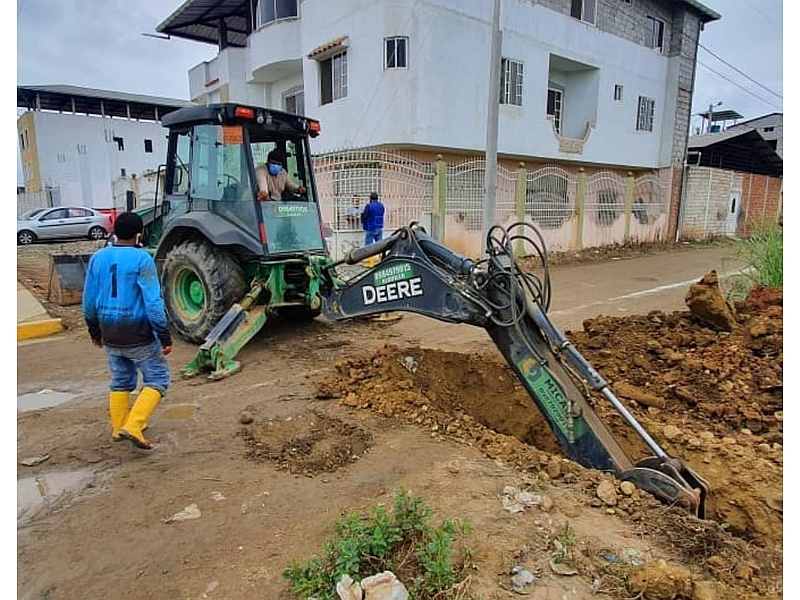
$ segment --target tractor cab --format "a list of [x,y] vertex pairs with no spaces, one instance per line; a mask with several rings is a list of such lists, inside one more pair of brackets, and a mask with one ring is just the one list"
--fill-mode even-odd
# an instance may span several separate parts
[[[160,259],[187,231],[198,231],[214,245],[226,247],[236,254],[260,258],[308,253],[327,254],[308,141],[320,133],[319,122],[304,117],[269,109],[226,103],[213,105],[184,108],[165,115],[162,122],[169,130],[163,202],[153,213],[157,215],[146,240]],[[267,156],[281,157],[282,173],[277,177],[268,175]],[[272,200],[258,193],[266,184],[267,176],[272,179]],[[279,197],[274,193],[276,182],[288,182]]]

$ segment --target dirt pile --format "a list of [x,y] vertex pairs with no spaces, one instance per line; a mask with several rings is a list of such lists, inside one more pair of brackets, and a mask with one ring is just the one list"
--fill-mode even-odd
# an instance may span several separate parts
[[[373,355],[339,362],[336,375],[319,386],[317,398],[340,398],[343,404],[426,427],[433,436],[445,436],[480,449],[487,455],[537,475],[542,480],[584,489],[589,504],[608,507],[636,522],[717,579],[750,591],[737,596],[774,593],[780,579],[783,540],[782,525],[783,432],[782,409],[782,289],[755,288],[745,302],[731,307],[721,297],[713,272],[692,287],[686,299],[689,310],[620,318],[603,316],[585,321],[583,331],[565,332],[571,341],[608,382],[611,389],[668,454],[680,458],[710,483],[706,522],[667,510],[649,495],[623,486],[601,473],[584,470],[564,455],[547,425],[510,369],[496,354],[464,354],[388,345]],[[653,454],[609,402],[599,397],[594,406],[634,460]],[[761,553],[758,561],[743,559],[747,545]]]

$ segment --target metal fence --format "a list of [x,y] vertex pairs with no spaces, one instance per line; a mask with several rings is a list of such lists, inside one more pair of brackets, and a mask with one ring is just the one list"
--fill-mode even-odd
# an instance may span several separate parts
[[[480,257],[483,244],[483,210],[485,195],[485,160],[476,158],[448,163],[441,158],[425,161],[408,154],[373,151],[347,151],[318,156],[314,160],[321,211],[332,232],[334,258],[339,258],[363,242],[359,214],[371,191],[377,192],[386,206],[386,230],[390,231],[413,221],[422,223],[437,238],[456,251],[472,257]],[[539,166],[529,171],[521,162],[515,170],[504,164],[498,165],[495,220],[504,227],[521,220],[530,223],[540,231],[549,250],[565,251],[630,242],[661,241],[666,234],[670,189],[669,173],[648,172],[638,176],[606,170],[589,175],[582,169],[570,171],[558,165]],[[516,252],[523,254],[533,249],[521,243]]]

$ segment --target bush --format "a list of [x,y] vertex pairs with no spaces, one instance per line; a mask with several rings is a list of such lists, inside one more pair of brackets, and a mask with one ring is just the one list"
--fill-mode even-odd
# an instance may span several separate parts
[[742,239],[736,241],[735,246],[738,256],[745,264],[745,273],[732,278],[730,295],[735,300],[744,300],[751,289],[756,285],[762,285],[768,287],[782,287],[783,279],[783,231],[782,227],[776,225],[769,227],[760,227],[754,230],[750,237]]
[[324,558],[314,557],[306,562],[289,561],[282,576],[290,582],[290,592],[301,599],[336,600],[335,585],[343,575],[348,575],[356,581],[384,571],[392,571],[407,588],[411,597],[419,600],[463,597],[462,581],[470,553],[468,549],[459,544],[457,538],[471,529],[466,523],[445,519],[437,526],[431,525],[432,511],[420,498],[411,496],[403,489],[397,492],[391,513],[381,506],[373,507],[368,516],[352,512],[334,523],[335,535],[326,541],[323,547]]

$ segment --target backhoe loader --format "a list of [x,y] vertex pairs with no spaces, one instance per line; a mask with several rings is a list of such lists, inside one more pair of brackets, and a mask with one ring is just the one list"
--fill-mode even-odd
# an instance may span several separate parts
[[[414,222],[399,229],[382,241],[353,250],[341,260],[333,261],[326,249],[308,140],[321,132],[316,120],[264,108],[228,103],[180,109],[165,116],[162,123],[170,130],[163,201],[148,211],[145,241],[158,266],[168,315],[176,332],[186,340],[200,344],[196,358],[182,370],[184,375],[223,379],[241,368],[235,355],[270,319],[297,316],[313,318],[320,314],[335,321],[402,311],[421,314],[444,322],[469,324],[485,329],[549,425],[568,457],[587,468],[610,472],[668,503],[680,505],[702,518],[709,485],[680,459],[669,457],[611,391],[606,382],[549,319],[550,283],[545,244],[538,230],[524,223],[490,229],[486,239],[487,257],[477,262],[451,251]],[[287,157],[286,170],[307,190],[303,196],[288,195],[281,201],[259,201],[254,171],[276,147]],[[597,400],[609,401],[654,453],[635,461],[624,451],[593,408]],[[520,269],[510,249],[520,242],[536,250],[543,268],[541,277]],[[338,275],[339,266],[362,264],[370,258],[378,263],[345,280]]]

